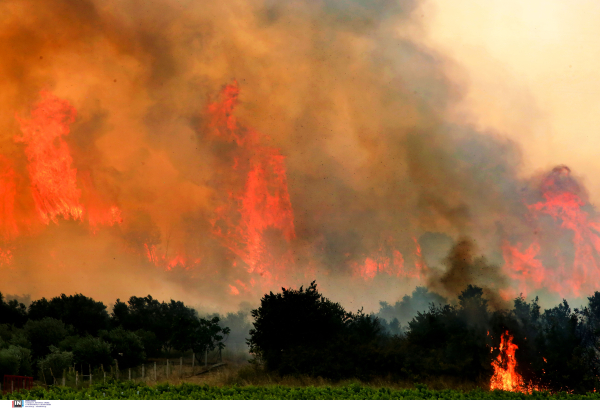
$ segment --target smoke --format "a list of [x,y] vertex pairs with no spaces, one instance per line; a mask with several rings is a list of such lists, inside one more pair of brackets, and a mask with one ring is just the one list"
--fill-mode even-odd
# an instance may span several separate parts
[[443,294],[447,297],[455,299],[470,285],[477,286],[483,289],[483,293],[489,304],[494,310],[508,307],[506,300],[501,298],[500,294],[502,290],[506,290],[509,284],[507,277],[503,274],[499,266],[490,264],[484,256],[474,256],[477,252],[474,242],[467,238],[461,238],[452,248],[444,262],[445,270],[431,268],[429,272],[428,286],[435,292]]
[[[0,161],[0,188],[16,198],[0,202],[2,230],[10,231],[9,212],[18,222],[19,234],[5,234],[3,273],[11,292],[31,293],[33,297],[54,296],[60,292],[82,292],[110,303],[117,297],[142,296],[173,297],[214,310],[234,310],[241,301],[256,301],[263,292],[316,279],[331,298],[373,309],[380,298],[397,298],[425,280],[446,296],[456,295],[466,283],[483,281],[491,290],[507,286],[498,267],[503,261],[500,248],[507,231],[522,232],[527,210],[521,199],[525,182],[516,177],[521,158],[518,146],[501,135],[482,133],[448,120],[447,109],[460,98],[464,88],[445,76],[445,58],[419,44],[419,28],[413,17],[419,1],[284,1],[266,0],[219,2],[173,1],[10,0],[1,3],[0,50],[4,58],[0,62],[0,154],[9,162]],[[60,136],[67,146],[78,192],[70,198],[84,209],[82,218],[60,212],[46,225],[35,216],[30,158],[24,148],[22,121],[30,121],[46,94],[73,108],[73,121]],[[431,278],[450,246],[445,244],[427,246],[427,233],[455,239],[469,235],[491,259],[476,258],[464,240],[451,253],[447,273]]]

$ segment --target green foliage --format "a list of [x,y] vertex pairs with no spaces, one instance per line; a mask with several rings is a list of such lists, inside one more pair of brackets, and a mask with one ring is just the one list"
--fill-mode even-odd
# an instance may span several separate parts
[[9,375],[17,375],[19,371],[20,365],[20,359],[18,355],[7,348],[0,350],[0,376]]
[[147,357],[159,357],[161,350],[161,345],[157,337],[153,332],[144,329],[140,329],[134,332],[141,340]]
[[106,367],[110,366],[113,361],[111,350],[111,344],[99,338],[90,336],[84,337],[79,339],[74,345],[72,350],[74,355],[74,360],[76,364],[91,365],[93,369],[102,365]]
[[59,297],[52,298],[49,302],[45,298],[32,302],[29,308],[29,319],[38,320],[49,317],[60,320],[66,325],[72,326],[77,333],[81,335],[97,335],[99,330],[105,330],[109,328],[109,316],[106,310],[106,306],[102,302],[98,302],[81,294],[67,296],[63,294]]
[[0,379],[5,375],[32,375],[33,373],[31,355],[31,351],[22,347],[11,345],[8,348],[0,350]]
[[229,386],[222,387],[184,383],[179,385],[161,384],[152,387],[131,382],[112,382],[108,384],[95,384],[90,387],[77,390],[68,387],[52,386],[47,389],[38,388],[5,394],[2,398],[10,400],[595,400],[600,399],[600,394],[596,393],[577,394],[540,392],[528,394],[499,391],[484,391],[479,389],[467,392],[449,389],[441,390],[433,390],[422,384],[415,384],[415,388],[405,389],[394,389],[386,387],[370,387],[354,384],[337,387],[326,386],[320,387],[255,386]]
[[[229,329],[220,327],[218,317],[207,319],[199,318],[195,310],[186,306],[183,302],[171,300],[169,303],[159,302],[148,295],[146,298],[131,297],[126,305],[118,299],[114,306],[112,315],[113,323],[131,331],[139,332],[144,344],[151,348],[151,355],[158,355],[158,349],[163,349],[169,351],[173,349],[184,351],[191,349],[198,353],[203,353],[205,349],[211,350],[224,347],[223,338],[229,333]],[[154,336],[147,334],[152,332]]]
[[68,333],[63,322],[53,318],[47,317],[40,320],[28,320],[24,327],[25,332],[30,343],[34,358],[40,358],[49,353],[49,346],[56,346],[64,339],[65,339]]
[[142,364],[146,357],[142,340],[134,333],[120,327],[109,331],[101,331],[100,336],[103,340],[111,344],[112,348],[111,356],[113,360],[117,360],[120,368],[130,368]]
[[205,350],[212,351],[216,349],[222,350],[225,346],[223,342],[225,337],[230,331],[228,327],[222,328],[219,324],[219,317],[214,316],[212,319],[196,318],[188,322],[188,326],[179,331],[179,336],[174,344],[175,347],[180,350],[186,350],[190,349],[194,351],[198,360],[201,361]]
[[45,379],[46,384],[51,384],[55,383],[57,379],[61,378],[64,370],[66,370],[73,365],[74,360],[72,352],[62,351],[56,347],[50,346],[50,353],[45,356],[44,358],[39,360],[40,378]]

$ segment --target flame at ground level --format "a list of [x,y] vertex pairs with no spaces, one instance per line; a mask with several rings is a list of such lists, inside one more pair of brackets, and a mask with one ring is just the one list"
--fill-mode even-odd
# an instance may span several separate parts
[[515,353],[518,347],[513,341],[513,337],[507,330],[501,337],[501,342],[499,348],[500,352],[495,361],[492,362],[494,373],[490,381],[490,390],[498,389],[506,391],[530,393],[535,390],[537,391],[538,387],[531,384],[526,385],[521,375],[516,371],[517,363]]

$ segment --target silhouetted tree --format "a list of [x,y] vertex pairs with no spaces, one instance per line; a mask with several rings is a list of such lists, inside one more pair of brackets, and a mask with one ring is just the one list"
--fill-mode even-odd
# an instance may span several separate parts
[[282,374],[306,374],[334,378],[358,376],[366,377],[371,373],[367,366],[372,359],[373,344],[378,340],[381,329],[378,320],[361,312],[354,314],[346,312],[342,306],[323,297],[317,290],[314,280],[306,290],[302,287],[298,290],[282,288],[282,292],[277,294],[270,293],[263,297],[259,308],[250,312],[255,320],[248,341],[251,351],[256,357],[256,361],[263,363],[268,370],[276,370]]
[[407,370],[418,375],[444,375],[453,376],[473,381],[482,381],[492,375],[491,357],[486,328],[489,316],[486,300],[482,298],[483,289],[469,285],[459,296],[459,306],[455,307],[450,305],[440,306],[431,305],[429,311],[418,314],[409,324],[409,329],[406,334],[406,343],[407,353],[406,358]]
[[4,296],[0,292],[0,324],[8,324],[13,325],[17,327],[23,327],[28,318],[27,313],[27,309],[25,305],[21,303],[14,299],[7,302],[4,301]]
[[53,318],[47,317],[40,320],[30,320],[25,324],[24,329],[29,341],[31,344],[31,348],[34,359],[41,358],[50,352],[49,346],[58,346],[59,343],[66,338],[68,332],[63,322]]
[[46,317],[50,317],[61,321],[67,325],[72,326],[77,333],[81,335],[89,334],[95,336],[99,330],[104,330],[109,328],[109,316],[106,310],[106,306],[102,302],[98,302],[81,294],[67,296],[63,293],[61,296],[53,298],[49,301],[45,298],[32,302],[29,308],[29,318],[33,320],[39,320]]
[[118,298],[113,308],[112,317],[113,327],[122,327],[127,330],[136,331],[141,329],[154,333],[161,348],[168,348],[172,334],[170,331],[172,327],[172,323],[169,318],[167,305],[149,296],[143,297],[138,297],[132,296],[127,303],[121,302]]
[[541,332],[538,338],[538,350],[546,361],[543,371],[540,376],[544,384],[554,389],[573,390],[577,392],[585,392],[593,387],[595,378],[592,377],[589,364],[591,349],[584,346],[580,328],[581,322],[578,313],[572,312],[566,300],[563,300],[562,304],[550,309],[545,310],[541,318]]

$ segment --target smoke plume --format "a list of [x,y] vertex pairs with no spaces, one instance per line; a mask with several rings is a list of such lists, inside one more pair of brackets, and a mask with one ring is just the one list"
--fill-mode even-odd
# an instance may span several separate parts
[[[483,133],[448,120],[448,108],[460,98],[464,89],[445,75],[445,58],[420,44],[414,15],[419,1],[260,0],[223,2],[174,1],[11,0],[0,3],[0,85],[0,191],[1,269],[10,293],[30,293],[34,298],[78,291],[108,302],[133,295],[177,298],[215,310],[234,310],[241,301],[256,301],[264,291],[316,280],[330,298],[372,310],[380,299],[396,299],[426,281],[445,295],[455,295],[480,270],[510,297],[512,281],[529,283],[522,267],[506,279],[499,267],[510,260],[509,242],[536,229],[523,196],[532,182],[518,179],[520,149],[503,135]],[[427,242],[432,233],[455,240],[468,235],[489,261],[473,257],[466,276],[459,260],[472,254],[465,240],[451,252],[449,272],[435,280],[432,272],[450,247]],[[597,271],[589,270],[582,279],[591,279]]]

